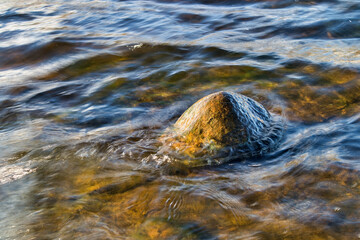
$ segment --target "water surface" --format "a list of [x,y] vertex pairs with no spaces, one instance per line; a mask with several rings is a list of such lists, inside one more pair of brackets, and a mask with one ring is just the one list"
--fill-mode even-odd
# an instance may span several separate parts
[[[360,3],[356,0],[209,0],[89,1],[85,0],[65,1],[32,0],[28,1],[1,1],[0,6],[0,239],[355,239],[360,238],[360,39]],[[267,107],[274,116],[282,116],[285,122],[284,135],[278,149],[260,158],[241,159],[216,166],[193,168],[158,164],[170,158],[166,153],[158,153],[161,147],[160,136],[196,100],[211,93],[222,90],[240,93],[253,98]]]

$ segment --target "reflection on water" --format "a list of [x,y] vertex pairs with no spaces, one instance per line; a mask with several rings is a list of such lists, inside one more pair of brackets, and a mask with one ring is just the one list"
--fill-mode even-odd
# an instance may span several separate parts
[[[213,1],[209,0],[89,1],[7,1],[0,4],[0,239],[356,239],[360,237],[360,104],[360,38],[360,4],[354,0],[303,0]],[[241,93],[261,103],[275,116],[282,116],[286,122],[283,139],[278,149],[264,156],[212,166],[191,168],[176,164],[159,165],[150,159],[158,158],[166,163],[171,153],[159,152],[162,147],[159,138],[167,127],[171,126],[187,107],[203,96],[221,90]]]

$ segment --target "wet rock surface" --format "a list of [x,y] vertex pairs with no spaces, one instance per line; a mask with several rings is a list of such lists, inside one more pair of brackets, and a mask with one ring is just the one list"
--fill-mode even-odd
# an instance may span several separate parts
[[183,113],[171,129],[169,129],[162,139],[165,145],[186,159],[191,159],[184,162],[187,164],[203,165],[204,159],[207,164],[217,164],[236,158],[242,158],[262,155],[276,146],[282,134],[282,127],[280,122],[276,121],[262,105],[254,100],[243,95],[223,91],[211,94],[199,100]]

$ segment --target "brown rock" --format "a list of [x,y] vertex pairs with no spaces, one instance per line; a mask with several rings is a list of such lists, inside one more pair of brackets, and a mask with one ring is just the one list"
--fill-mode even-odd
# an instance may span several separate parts
[[193,159],[204,159],[208,162],[211,157],[210,164],[223,162],[222,160],[236,157],[253,156],[261,154],[273,144],[280,134],[279,129],[275,131],[273,119],[267,110],[260,104],[250,98],[242,95],[229,92],[218,92],[207,96],[199,100],[183,113],[174,125],[162,138],[166,146],[170,146],[170,150],[180,155],[187,156],[184,158],[190,158],[192,164],[194,163]]

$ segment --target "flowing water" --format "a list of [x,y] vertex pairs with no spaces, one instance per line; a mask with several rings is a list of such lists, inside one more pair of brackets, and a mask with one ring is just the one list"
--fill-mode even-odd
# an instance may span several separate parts
[[[0,5],[0,239],[360,239],[360,2],[356,0],[163,0],[70,0],[1,0]],[[191,168],[159,163],[168,161],[167,153],[158,151],[162,147],[159,138],[189,106],[203,96],[222,90],[241,93],[263,104],[274,115],[284,118],[283,137],[277,149],[261,157],[237,160],[215,166]]]

